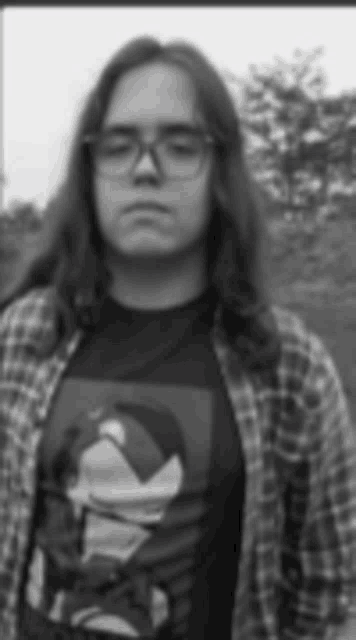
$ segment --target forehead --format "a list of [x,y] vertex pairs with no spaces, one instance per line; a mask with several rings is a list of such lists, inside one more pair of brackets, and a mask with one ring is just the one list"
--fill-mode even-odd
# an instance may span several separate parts
[[105,127],[120,124],[127,124],[131,126],[148,127],[154,127],[172,122],[192,123],[197,121],[198,115],[196,90],[190,77],[187,73],[177,67],[160,63],[156,63],[139,67],[128,72],[119,81],[112,94],[104,121]]

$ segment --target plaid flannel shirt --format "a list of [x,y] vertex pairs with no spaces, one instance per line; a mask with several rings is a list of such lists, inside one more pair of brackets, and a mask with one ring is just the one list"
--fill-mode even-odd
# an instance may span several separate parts
[[[352,589],[355,577],[355,525],[356,519],[355,444],[346,401],[332,359],[318,337],[307,331],[302,321],[289,311],[273,307],[282,341],[282,355],[277,369],[269,379],[258,381],[238,367],[238,359],[216,327],[213,332],[213,345],[241,435],[246,462],[246,496],[238,583],[236,587],[231,638],[238,640],[332,640],[339,638],[352,607]],[[0,639],[16,640],[20,608],[20,593],[35,497],[37,454],[41,431],[66,367],[81,341],[82,332],[78,330],[54,355],[46,359],[40,358],[36,348],[51,335],[53,324],[50,289],[37,289],[11,304],[0,317]]]

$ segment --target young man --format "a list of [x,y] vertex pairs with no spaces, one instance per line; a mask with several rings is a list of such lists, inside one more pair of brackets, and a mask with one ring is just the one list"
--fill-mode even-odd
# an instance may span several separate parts
[[27,283],[29,291],[8,307],[1,318],[0,343],[1,365],[0,638],[94,640],[153,639],[323,640],[340,638],[348,618],[354,577],[355,521],[355,448],[346,402],[334,364],[323,345],[295,315],[269,304],[263,279],[262,228],[254,193],[244,162],[240,128],[233,103],[216,71],[194,47],[179,43],[163,46],[148,37],[129,43],[108,63],[87,101],[75,135],[65,187],[61,189],[51,252],[40,259]]

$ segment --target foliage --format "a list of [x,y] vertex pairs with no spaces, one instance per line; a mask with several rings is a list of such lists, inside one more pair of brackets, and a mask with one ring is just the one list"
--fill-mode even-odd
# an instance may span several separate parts
[[9,209],[1,212],[0,219],[0,304],[10,296],[23,279],[29,266],[32,261],[39,253],[42,242],[43,217],[40,211],[34,203],[21,201],[15,201],[10,204]]
[[38,231],[41,227],[42,219],[42,213],[35,203],[17,200],[14,200],[9,206],[8,210],[3,210],[0,215],[0,228],[2,232],[10,232],[14,233],[18,232],[23,233],[30,233]]
[[321,47],[310,52],[296,50],[290,63],[277,57],[272,65],[250,66],[248,77],[242,83],[229,72],[228,81],[239,85],[243,92],[243,98],[239,109],[246,134],[250,164],[258,180],[265,185],[273,197],[285,210],[293,212],[301,210],[312,212],[329,202],[332,197],[348,188],[351,193],[356,192],[356,91],[336,97],[325,96],[326,78],[323,70],[318,63],[323,52]]

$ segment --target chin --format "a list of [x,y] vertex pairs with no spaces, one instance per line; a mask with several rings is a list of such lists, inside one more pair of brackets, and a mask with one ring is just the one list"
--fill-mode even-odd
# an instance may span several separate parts
[[157,238],[148,238],[133,239],[120,245],[117,249],[120,254],[127,257],[148,258],[173,255],[180,251],[173,244],[173,243],[161,240]]

